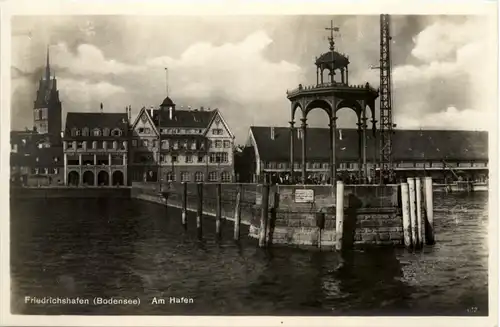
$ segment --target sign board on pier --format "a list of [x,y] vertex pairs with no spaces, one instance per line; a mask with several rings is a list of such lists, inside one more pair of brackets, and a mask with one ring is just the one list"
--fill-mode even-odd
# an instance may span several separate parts
[[314,190],[312,189],[296,189],[295,192],[295,202],[298,203],[303,203],[314,202]]

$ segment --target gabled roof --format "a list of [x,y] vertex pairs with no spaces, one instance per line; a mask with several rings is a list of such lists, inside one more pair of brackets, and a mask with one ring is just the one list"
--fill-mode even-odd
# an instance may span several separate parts
[[[65,137],[74,138],[79,138],[71,136],[71,129],[75,128],[80,130],[86,127],[89,128],[90,135],[92,135],[92,130],[96,128],[102,129],[107,128],[111,129],[118,128],[122,130],[123,136],[126,136],[128,129],[128,118],[126,113],[106,113],[104,112],[100,113],[68,112],[66,120],[65,133]],[[80,138],[89,138],[85,136],[80,136]],[[92,139],[96,137],[92,136]]]
[[[488,160],[488,132],[468,131],[424,130],[396,130],[393,139],[393,161],[443,160]],[[275,139],[271,140],[271,127],[253,126],[250,129],[261,160],[268,161],[289,161],[290,145],[290,131],[288,127],[274,127]],[[307,157],[313,160],[328,161],[330,151],[329,128],[307,128]],[[337,129],[336,143],[337,159],[355,162],[358,158],[358,133],[356,129]],[[379,159],[378,149],[379,145],[378,132],[376,134],[377,138],[375,141],[372,130],[367,129],[367,160],[372,162],[374,158]],[[294,134],[294,157],[300,160],[302,139],[298,139],[298,128]],[[338,138],[342,133],[342,141]]]
[[192,128],[207,128],[216,112],[217,111],[186,110],[182,110],[174,109],[172,115],[172,119],[170,119],[170,114],[168,110],[164,110],[154,109],[153,112],[153,120],[156,126],[159,126],[163,128],[175,127]]

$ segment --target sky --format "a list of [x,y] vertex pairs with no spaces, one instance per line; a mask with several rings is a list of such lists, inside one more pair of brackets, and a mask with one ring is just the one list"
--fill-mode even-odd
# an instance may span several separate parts
[[[48,46],[52,73],[56,75],[63,108],[63,121],[68,111],[98,112],[102,102],[105,112],[125,112],[125,107],[131,105],[133,119],[142,107],[158,106],[168,93],[179,108],[219,108],[240,144],[245,141],[250,125],[268,125],[287,126],[290,119],[290,103],[286,97],[286,91],[296,88],[298,84],[311,85],[316,83],[315,57],[328,51],[328,28],[331,20],[340,28],[336,36],[336,50],[350,56],[349,77],[350,84],[370,83],[377,88],[379,84],[378,70],[369,68],[379,64],[380,53],[379,16],[98,16],[16,16],[12,18],[11,105],[12,112],[11,125],[13,129],[32,128],[32,109],[39,80],[43,74]],[[490,83],[496,71],[493,67],[494,54],[488,44],[493,40],[488,18],[483,16],[392,16],[393,118],[398,128],[459,129],[483,130],[490,128],[492,121],[496,122],[496,104],[487,95],[487,91],[497,86]],[[338,122],[341,128],[355,128],[356,117],[353,111],[341,109]],[[327,114],[319,110],[313,110],[308,117],[310,126],[327,127]],[[168,66],[168,78],[164,72]]]

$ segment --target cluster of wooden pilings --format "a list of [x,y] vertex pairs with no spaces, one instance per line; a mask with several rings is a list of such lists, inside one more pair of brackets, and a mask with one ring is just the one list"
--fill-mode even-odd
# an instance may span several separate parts
[[[269,202],[270,188],[269,183],[262,186],[262,200],[260,214],[260,223],[259,246],[264,248],[271,243],[273,224],[276,218],[276,210],[278,203],[278,195],[275,191]],[[197,183],[196,192],[196,221],[197,237],[202,240],[203,232],[203,183]],[[237,186],[237,191],[234,215],[234,228],[233,239],[238,242],[240,238],[241,214],[242,196],[243,188],[241,184]],[[215,194],[216,196],[215,221],[215,231],[217,239],[221,238],[222,202],[222,189],[221,184],[216,184]],[[187,231],[188,192],[187,183],[183,182],[182,187],[181,222],[183,229]]]
[[[201,240],[203,233],[203,183],[197,183],[196,192],[196,221],[197,237]],[[242,186],[238,185],[235,210],[234,215],[234,232],[233,237],[237,242],[240,238],[241,212],[241,206]],[[221,237],[222,202],[222,193],[221,184],[216,184],[216,207],[215,214],[216,236],[219,240]],[[187,182],[182,182],[182,195],[181,218],[181,222],[184,229],[187,230],[187,211],[188,195]]]
[[433,222],[433,189],[431,176],[422,178],[408,178],[406,183],[401,183],[401,196],[403,224],[404,244],[409,249],[419,249],[426,245],[430,245],[435,244]]

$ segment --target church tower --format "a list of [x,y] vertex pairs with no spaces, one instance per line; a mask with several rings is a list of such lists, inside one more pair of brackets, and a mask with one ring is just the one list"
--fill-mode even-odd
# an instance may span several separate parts
[[49,54],[49,50],[47,47],[47,53],[45,73],[40,79],[36,99],[34,102],[34,127],[39,134],[47,135],[53,144],[59,144],[61,140],[62,122],[62,111],[61,102],[59,98],[59,92],[57,89],[57,82],[55,75],[51,77]]

